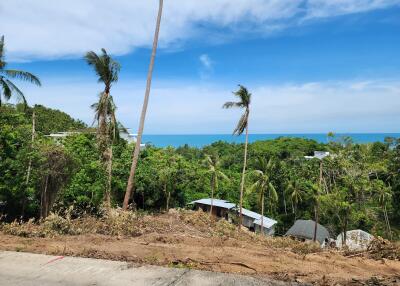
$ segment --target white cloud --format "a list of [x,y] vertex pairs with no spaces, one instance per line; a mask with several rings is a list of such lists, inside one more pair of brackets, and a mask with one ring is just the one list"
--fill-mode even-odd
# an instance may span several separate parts
[[[154,0],[31,0],[1,0],[0,5],[0,33],[6,35],[8,54],[9,58],[23,60],[41,58],[77,57],[89,50],[96,50],[103,47],[115,54],[125,54],[138,47],[148,47],[152,40],[158,1]],[[366,11],[400,4],[399,0],[256,0],[166,0],[160,38],[161,46],[179,45],[192,38],[200,38],[205,41],[223,41],[227,38],[236,37],[243,32],[257,32],[268,33],[281,29],[294,20],[301,18],[311,19]],[[209,27],[215,27],[225,29],[223,33],[218,33]]]
[[311,18],[328,17],[353,13],[364,12],[376,9],[380,9],[399,4],[399,0],[308,0],[308,5],[307,18]]
[[213,68],[212,67],[212,63],[213,64],[210,58],[207,54],[202,54],[199,58],[200,61],[204,67],[204,68],[209,69]]
[[200,77],[202,79],[208,79],[213,70],[213,64],[214,64],[210,57],[206,54],[202,54],[199,58],[201,65],[202,65],[199,71]]
[[[398,132],[398,122],[400,122],[400,80],[361,81],[329,82],[318,82],[299,84],[248,86],[253,95],[250,129],[252,133],[295,133],[318,132]],[[241,110],[223,110],[221,107],[224,102],[233,99],[231,93],[235,86],[228,86],[196,83],[158,82],[152,88],[145,130],[147,134],[210,133],[230,133],[240,115]],[[41,103],[51,107],[60,109],[89,123],[92,123],[93,115],[89,107],[97,98],[96,95],[102,86],[77,80],[49,82],[41,88],[23,86],[30,103]],[[133,82],[124,84],[120,83],[112,90],[118,109],[118,116],[125,126],[136,130],[142,103],[145,82]]]

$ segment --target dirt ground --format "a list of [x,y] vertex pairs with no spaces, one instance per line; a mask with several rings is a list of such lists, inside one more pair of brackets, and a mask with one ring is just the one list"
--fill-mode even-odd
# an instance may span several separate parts
[[[126,261],[136,264],[147,264],[162,265],[172,267],[186,267],[198,269],[268,277],[280,280],[312,283],[316,285],[400,285],[400,261],[383,259],[379,260],[374,260],[359,256],[347,257],[336,251],[324,251],[313,253],[304,253],[296,251],[286,245],[286,240],[281,241],[272,239],[259,240],[254,234],[243,233],[236,236],[223,233],[217,235],[208,233],[204,225],[198,226],[194,223],[187,222],[175,213],[157,217],[159,223],[158,227],[163,226],[163,232],[156,228],[153,233],[149,230],[136,236],[95,234],[61,235],[46,237],[23,237],[0,233],[0,250],[20,251],[55,255],[78,256]],[[175,223],[179,225],[179,231],[175,231]]]

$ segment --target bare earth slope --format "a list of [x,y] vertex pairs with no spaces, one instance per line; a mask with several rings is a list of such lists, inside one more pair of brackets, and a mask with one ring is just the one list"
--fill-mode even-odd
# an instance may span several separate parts
[[[116,230],[102,224],[97,225],[95,221],[73,222],[75,235],[55,235],[51,232],[45,232],[47,237],[43,237],[43,230],[39,230],[33,225],[24,228],[21,234],[17,232],[18,226],[4,228],[0,236],[0,250],[21,251],[57,255],[76,256],[125,261],[135,264],[146,264],[195,269],[250,275],[258,277],[267,277],[284,281],[308,282],[317,285],[400,285],[400,261],[383,259],[375,260],[358,255],[349,258],[336,251],[322,251],[288,239],[276,238],[264,238],[245,231],[239,233],[226,222],[215,222],[203,213],[173,211],[168,214],[143,218],[133,223],[131,219],[129,224],[136,223],[141,227],[131,229],[133,236],[123,232],[125,220],[117,221]],[[23,237],[5,233],[12,233],[27,236]]]

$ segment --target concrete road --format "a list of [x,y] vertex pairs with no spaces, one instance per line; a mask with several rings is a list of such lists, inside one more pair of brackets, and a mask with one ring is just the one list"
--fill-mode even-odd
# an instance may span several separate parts
[[105,285],[109,286],[118,285],[181,285],[199,286],[210,285],[264,285],[277,286],[298,285],[288,283],[237,275],[185,269],[181,269],[150,266],[133,266],[125,262],[121,262],[96,259],[43,255],[17,252],[6,252],[0,251],[0,285],[14,286],[15,285],[36,285],[40,286],[59,285],[67,286],[78,285]]

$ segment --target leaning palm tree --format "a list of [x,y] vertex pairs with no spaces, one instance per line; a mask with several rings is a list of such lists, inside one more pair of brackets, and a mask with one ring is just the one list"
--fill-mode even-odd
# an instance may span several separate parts
[[127,210],[134,185],[134,180],[138,161],[142,136],[149,98],[153,71],[155,57],[158,43],[158,39],[160,27],[162,12],[163,4],[163,0],[159,0],[159,7],[154,38],[153,43],[152,52],[148,71],[146,88],[142,110],[139,124],[139,128],[133,156],[131,167],[124,199],[123,204],[123,209]]
[[238,228],[240,228],[242,221],[243,192],[244,188],[245,176],[247,161],[248,137],[248,125],[250,110],[251,95],[245,87],[239,84],[239,90],[233,93],[239,100],[238,102],[226,102],[222,107],[227,109],[234,107],[244,109],[244,112],[241,117],[236,127],[233,132],[233,134],[240,135],[245,131],[245,139],[244,160],[241,180],[240,191],[240,202],[239,221]]
[[111,138],[111,134],[116,132],[116,126],[117,122],[112,122],[115,117],[115,106],[110,93],[112,84],[118,81],[118,75],[120,68],[119,63],[113,60],[110,55],[108,55],[105,49],[102,50],[101,56],[92,51],[86,53],[85,58],[88,64],[93,67],[95,72],[98,77],[98,82],[104,83],[104,89],[100,94],[98,103],[91,106],[95,111],[95,119],[98,123],[96,135],[101,159],[107,171],[109,177],[107,186],[104,193],[104,199],[107,207],[109,207],[111,203],[111,173],[112,151],[111,146],[112,142]]
[[17,79],[28,82],[32,83],[38,86],[42,86],[40,80],[34,75],[28,72],[24,71],[11,69],[7,69],[7,63],[4,58],[4,35],[0,39],[0,107],[2,103],[2,96],[7,102],[13,95],[16,99],[16,100],[23,103],[26,108],[27,102],[23,92],[10,80],[12,79]]
[[218,182],[220,178],[225,180],[229,180],[227,176],[221,171],[219,158],[217,154],[213,154],[215,155],[206,155],[205,158],[204,162],[206,167],[208,168],[207,173],[210,174],[211,180],[211,200],[210,215],[212,215],[214,194],[218,189]]
[[273,167],[273,159],[265,160],[267,159],[263,157],[258,158],[258,159],[258,164],[257,169],[251,172],[253,175],[255,181],[248,191],[253,192],[255,191],[259,193],[259,199],[261,206],[261,226],[260,230],[263,235],[264,233],[264,202],[265,194],[268,194],[269,203],[272,210],[272,203],[277,202],[278,200],[278,196],[276,190],[272,184],[270,175],[271,175]]

